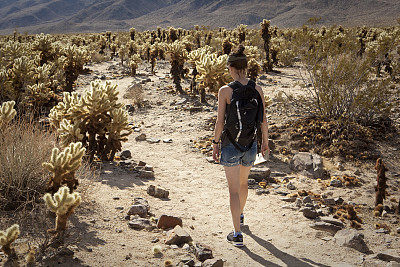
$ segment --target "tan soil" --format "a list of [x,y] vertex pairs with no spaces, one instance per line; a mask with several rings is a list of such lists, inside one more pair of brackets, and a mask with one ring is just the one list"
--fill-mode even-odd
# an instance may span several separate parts
[[[194,243],[202,243],[212,248],[214,257],[224,259],[224,266],[362,266],[386,266],[386,262],[369,259],[366,255],[355,250],[337,245],[333,237],[327,233],[315,230],[308,227],[313,221],[304,217],[298,210],[283,208],[287,203],[280,200],[281,196],[270,187],[271,194],[257,196],[254,189],[250,189],[245,211],[246,225],[243,229],[245,248],[235,248],[226,241],[226,236],[233,228],[230,215],[228,190],[222,165],[208,163],[205,156],[194,148],[192,141],[214,133],[206,129],[207,120],[216,115],[216,99],[210,96],[202,112],[192,112],[180,109],[183,105],[172,104],[184,98],[188,98],[187,106],[196,100],[189,97],[168,93],[173,82],[169,77],[169,63],[158,63],[156,75],[151,75],[147,64],[141,68],[136,77],[121,75],[119,62],[115,61],[87,67],[95,72],[79,77],[79,90],[86,88],[95,75],[104,75],[118,85],[121,101],[127,104],[133,101],[122,97],[130,85],[151,78],[150,82],[143,83],[144,99],[148,101],[148,107],[136,110],[130,118],[134,125],[141,126],[141,133],[131,133],[128,142],[123,144],[123,149],[129,149],[135,162],[143,161],[154,167],[155,179],[140,179],[134,173],[120,167],[115,163],[104,163],[100,176],[91,186],[85,200],[70,220],[67,241],[68,247],[75,252],[73,260],[61,260],[57,266],[164,266],[164,261],[170,258],[175,266],[188,252],[181,248],[173,249],[163,243],[166,237],[162,231],[139,231],[128,228],[128,222],[124,218],[135,197],[142,197],[147,200],[155,217],[165,214],[181,217],[183,221],[183,227],[193,238]],[[337,197],[341,196],[344,200],[366,205],[361,216],[365,222],[361,230],[370,249],[376,252],[390,250],[400,255],[399,234],[376,234],[373,222],[388,222],[400,216],[392,215],[387,218],[372,218],[369,207],[373,207],[375,193],[373,188],[376,175],[371,163],[359,165],[344,163],[346,171],[338,172],[334,159],[324,159],[324,166],[333,173],[345,173],[353,176],[356,169],[362,173],[358,176],[364,181],[362,187],[350,188],[331,188],[323,189],[317,181],[292,172],[277,151],[273,151],[271,160],[265,164],[274,173],[284,173],[298,189],[304,189]],[[267,74],[260,80],[265,94],[275,99],[282,90],[300,92],[298,71],[294,69],[281,69],[281,74]],[[389,192],[398,200],[400,196],[392,174],[400,172],[398,151],[386,146],[382,148],[390,152],[386,157],[388,161]],[[170,191],[169,200],[163,200],[149,196],[146,192],[149,184],[165,188]],[[271,124],[280,124],[290,117],[276,107],[269,115]],[[151,240],[156,237],[163,249],[161,257],[153,257]],[[155,144],[135,141],[135,137],[144,132],[148,138],[159,138],[162,142]],[[116,76],[107,70],[110,64],[116,65]],[[167,138],[172,138],[173,143],[162,143]],[[391,224],[394,232],[400,226]],[[280,190],[287,190],[282,183]],[[183,87],[189,87],[186,81]],[[116,208],[123,207],[122,211]]]

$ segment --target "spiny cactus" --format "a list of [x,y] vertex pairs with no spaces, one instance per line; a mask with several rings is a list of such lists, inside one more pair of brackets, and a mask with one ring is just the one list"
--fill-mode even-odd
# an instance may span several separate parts
[[6,254],[8,255],[9,259],[16,259],[17,257],[15,250],[15,249],[12,245],[12,244],[18,237],[20,233],[19,229],[19,225],[15,224],[14,224],[5,231],[0,231],[0,244],[2,247],[2,251]]
[[56,225],[55,229],[49,229],[48,232],[54,234],[56,238],[61,237],[66,229],[67,227],[67,222],[68,218],[74,211],[76,207],[80,204],[81,200],[79,193],[70,193],[68,187],[60,187],[53,197],[50,193],[46,193],[43,198],[49,210],[56,213]]
[[72,92],[73,86],[79,75],[83,71],[83,67],[85,63],[89,61],[89,57],[88,53],[85,48],[80,48],[75,45],[69,45],[64,47],[62,51],[64,55],[63,67],[65,74],[66,88],[65,88],[67,92]]
[[206,102],[205,97],[205,88],[208,88],[210,92],[217,93],[219,88],[229,80],[228,74],[226,69],[227,55],[223,55],[218,57],[215,53],[211,54],[203,54],[200,60],[196,61],[196,66],[199,73],[196,80],[200,82],[201,96],[200,94],[201,99],[200,99],[202,103]]
[[270,46],[271,36],[269,26],[270,28],[270,21],[265,19],[260,24],[261,28],[261,32],[262,38],[264,41],[264,48],[266,56],[265,62],[263,68],[265,72],[269,72],[273,70],[272,65],[272,63],[270,57]]
[[[51,110],[49,118],[52,125],[60,129],[63,141],[79,139],[87,149],[89,154],[89,160],[92,161],[95,155],[99,156],[102,160],[113,160],[115,153],[121,149],[121,142],[126,141],[125,137],[131,133],[131,131],[128,126],[127,113],[122,104],[117,102],[118,98],[118,92],[116,89],[117,85],[113,85],[107,80],[104,85],[98,80],[91,83],[91,89],[85,90],[80,99],[75,92],[71,94],[64,93],[64,100]],[[115,128],[119,131],[127,131],[124,133],[116,133]],[[64,123],[61,128],[63,118],[69,121]]]
[[37,35],[36,36],[35,41],[33,44],[32,50],[35,51],[39,51],[40,53],[40,66],[52,60],[54,56],[52,52],[52,45],[54,41],[51,36],[52,35],[46,34],[46,35],[42,33],[43,34]]
[[186,59],[187,59],[188,55],[187,51],[182,43],[178,42],[174,42],[174,43],[166,45],[167,53],[170,55],[171,71],[170,71],[173,77],[174,83],[176,87],[177,92],[178,92],[183,95],[183,92],[181,84],[180,85],[181,80],[181,76],[183,71],[183,67]]
[[16,110],[14,109],[15,101],[7,101],[9,102],[4,102],[3,105],[0,106],[0,127],[9,123],[14,118],[16,114]]
[[49,186],[47,191],[53,193],[60,189],[61,184],[67,184],[67,185],[72,193],[79,183],[77,179],[75,179],[75,172],[78,170],[82,163],[82,159],[85,153],[86,149],[82,147],[81,141],[76,143],[72,143],[61,152],[58,148],[53,148],[51,157],[50,162],[44,162],[42,166],[53,173],[53,175],[49,182]]
[[139,54],[133,54],[130,58],[129,63],[131,70],[131,76],[135,76],[136,74],[137,69],[139,65],[142,61],[142,60]]
[[253,58],[251,58],[248,62],[248,69],[247,73],[249,78],[254,81],[256,81],[259,74],[261,70],[261,68],[257,61]]

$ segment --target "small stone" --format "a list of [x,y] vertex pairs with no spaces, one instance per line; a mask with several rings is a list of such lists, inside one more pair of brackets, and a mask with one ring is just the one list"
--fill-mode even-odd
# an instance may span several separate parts
[[130,215],[127,215],[123,218],[126,220],[130,220]]
[[166,215],[161,215],[158,221],[157,226],[158,228],[163,229],[167,229],[176,227],[177,225],[182,226],[182,219],[178,217]]
[[153,166],[147,165],[143,168],[145,168],[145,171],[152,171],[153,173],[154,169]]
[[108,184],[109,180],[102,180],[101,183],[104,184]]
[[120,157],[122,159],[130,159],[132,157],[131,152],[130,150],[125,150],[121,152]]
[[223,267],[224,263],[222,259],[218,258],[214,258],[212,259],[208,259],[203,262],[202,267]]
[[148,208],[144,205],[140,205],[141,204],[137,205],[132,205],[129,210],[127,214],[130,215],[138,215],[143,218],[147,216],[148,210]]
[[340,227],[344,227],[344,223],[341,221],[330,216],[328,217],[320,217],[321,221],[332,224],[336,225]]
[[342,164],[344,163],[338,162],[337,165],[338,170],[340,171],[344,171],[345,169],[344,165]]
[[147,138],[146,141],[151,144],[159,143],[160,141],[160,139],[152,138]]
[[129,222],[128,225],[129,227],[134,229],[136,230],[140,230],[144,229],[151,224],[150,220],[142,218],[138,218],[140,219],[135,219]]
[[296,190],[296,188],[290,181],[287,186],[288,189],[291,190]]
[[340,197],[338,197],[334,199],[335,203],[338,205],[340,205],[344,203],[344,199]]
[[400,228],[397,228],[396,230],[397,234],[400,234]]
[[268,194],[271,192],[267,189],[257,189],[256,191],[256,195]]
[[374,232],[381,234],[388,234],[391,232],[389,230],[382,228],[378,229]]
[[305,196],[302,200],[303,204],[308,204],[306,203],[312,204],[313,202],[310,196]]
[[155,177],[154,173],[153,171],[141,170],[139,172],[139,177],[141,178],[150,179]]
[[141,134],[134,139],[137,141],[146,141],[147,139],[146,134],[143,133]]
[[95,222],[96,224],[96,220],[95,219],[91,219],[89,222],[94,224]]
[[332,198],[326,198],[324,199],[323,200],[324,204],[328,206],[332,206],[336,205],[336,203],[334,199]]
[[115,196],[114,195],[113,200],[119,200],[121,198],[117,196]]
[[203,262],[208,259],[212,259],[213,258],[212,249],[209,247],[205,245],[197,243],[195,247],[195,255],[198,260],[202,262]]
[[114,208],[117,210],[123,210],[125,208],[121,206],[118,206]]
[[295,202],[297,198],[295,197],[281,197],[280,200],[287,202]]
[[318,216],[319,218],[318,212],[315,210],[311,208],[305,207],[301,209],[300,210],[306,218],[313,219],[317,218]]
[[171,143],[174,141],[170,138],[166,139],[163,139],[163,143]]
[[159,239],[160,238],[156,237],[152,239],[151,242],[151,243],[155,243],[159,242]]
[[337,187],[342,187],[343,185],[342,181],[338,179],[333,179],[332,181],[331,179],[330,186]]
[[179,247],[179,246],[172,244],[174,245],[170,245],[171,248],[174,249],[178,249]]
[[193,241],[192,240],[191,236],[180,226],[178,224],[171,232],[168,236],[165,243],[168,245],[180,245],[186,243]]
[[339,230],[343,230],[341,229],[343,228],[336,225],[324,222],[317,222],[315,223],[310,225],[310,227],[314,229],[323,231],[328,232],[333,235],[335,235]]

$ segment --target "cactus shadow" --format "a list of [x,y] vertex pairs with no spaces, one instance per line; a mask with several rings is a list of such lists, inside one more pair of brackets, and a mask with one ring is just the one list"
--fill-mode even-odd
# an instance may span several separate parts
[[99,177],[99,181],[104,184],[108,185],[111,187],[116,187],[120,189],[124,189],[131,188],[135,186],[144,186],[146,181],[152,181],[156,178],[139,178],[138,173],[130,171],[122,167],[115,166],[110,164],[111,165],[103,165],[101,168],[101,172]]
[[[70,218],[70,222],[73,226],[69,227],[68,232],[67,243],[74,244],[83,249],[89,252],[89,247],[105,245],[106,241],[98,237],[99,232],[90,229],[90,225],[86,222],[81,221],[77,216],[73,216]],[[87,216],[85,213],[85,217]]]

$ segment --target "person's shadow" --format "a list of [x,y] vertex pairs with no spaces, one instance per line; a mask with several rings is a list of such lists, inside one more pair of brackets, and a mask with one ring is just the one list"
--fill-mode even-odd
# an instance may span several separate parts
[[[280,250],[273,245],[269,242],[253,234],[247,225],[241,227],[243,232],[244,233],[251,238],[256,241],[259,245],[263,247],[271,253],[277,258],[286,264],[286,266],[293,267],[312,267],[316,266],[325,267],[330,267],[330,266],[322,264],[317,263],[305,258],[299,259]],[[265,259],[260,255],[258,255],[251,251],[247,247],[243,247],[243,251],[248,254],[250,258],[264,266],[280,266]]]

